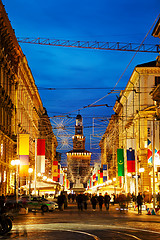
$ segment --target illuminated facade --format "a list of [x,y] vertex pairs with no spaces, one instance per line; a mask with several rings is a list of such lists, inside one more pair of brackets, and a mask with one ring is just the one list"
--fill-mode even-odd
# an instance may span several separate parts
[[[51,124],[48,116],[44,108],[41,100],[30,69],[28,65],[27,60],[22,51],[17,41],[16,37],[2,3],[0,0],[0,31],[1,35],[0,46],[0,194],[8,194],[14,192],[14,179],[15,169],[11,164],[11,160],[18,159],[17,144],[17,140],[18,134],[29,134],[29,166],[34,169],[35,161],[35,138],[46,138],[46,149],[47,167],[51,166],[47,171],[52,174],[52,162],[56,155],[56,150],[57,142],[52,130]],[[23,179],[21,180],[25,181],[28,179]]]
[[82,117],[79,113],[76,118],[75,133],[76,134],[72,137],[73,141],[73,150],[69,151],[67,154],[67,158],[68,168],[67,172],[68,178],[71,184],[71,188],[79,189],[82,188],[82,189],[87,187],[87,182],[90,176],[90,168],[91,152],[85,150],[85,138],[83,135],[83,128]]
[[119,146],[119,134],[118,123],[118,119],[117,115],[112,115],[109,123],[104,134],[103,135],[99,145],[101,149],[101,166],[105,165],[105,164],[107,165],[108,173],[108,180],[113,180],[115,177],[117,180],[117,184],[119,184],[119,180],[117,177],[117,154],[116,154],[118,146]]
[[[136,66],[126,87],[124,91],[122,91],[118,100],[115,105],[114,110],[118,114],[119,136],[119,147],[124,149],[124,153],[130,148],[135,149],[136,155],[137,170],[137,174],[140,178],[138,181],[137,191],[140,191],[148,193],[152,193],[152,164],[149,160],[149,154],[148,156],[149,148],[149,143],[153,143],[151,139],[153,136],[153,130],[152,126],[153,120],[155,116],[156,110],[155,104],[150,94],[156,85],[157,80],[160,76],[160,67],[157,61],[147,63]],[[134,177],[136,173],[127,174],[127,158],[126,154],[124,154],[125,162],[125,188],[126,192],[135,192],[136,185]],[[142,174],[139,169],[143,169],[144,171]],[[153,148],[151,151],[153,152]]]

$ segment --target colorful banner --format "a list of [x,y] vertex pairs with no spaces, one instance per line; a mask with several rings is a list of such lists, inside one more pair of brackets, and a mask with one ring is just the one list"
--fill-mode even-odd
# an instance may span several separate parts
[[93,181],[96,181],[96,173],[94,173],[92,179],[93,177]]
[[69,189],[70,183],[68,179],[66,179],[66,188]]
[[100,182],[100,170],[98,170],[98,185]]
[[63,178],[64,180],[64,176],[63,175],[65,174],[61,173],[60,174],[60,181],[59,181],[62,186],[64,183]]
[[37,173],[45,173],[45,139],[37,139]]
[[20,155],[19,158],[20,161],[19,174],[20,177],[27,177],[29,174],[28,169],[29,171],[29,155]]
[[29,175],[28,171],[29,167],[29,134],[19,134],[18,137],[18,152],[20,163],[19,172],[19,176],[22,177],[26,177]]
[[160,162],[159,147],[159,139],[160,141],[159,134],[159,121],[155,121],[155,159],[154,163],[155,161],[155,166],[160,166]]
[[151,165],[152,163],[152,144],[153,130],[153,121],[147,121],[147,141],[148,155],[147,153],[148,164]]
[[124,149],[117,149],[117,157],[118,171],[118,176],[124,176]]
[[131,148],[127,150],[127,172],[131,172],[129,173],[134,172],[135,172],[135,150]]
[[[148,164],[151,165],[152,165],[153,146],[153,121],[147,121],[147,130],[148,132],[147,139],[148,155],[147,153]],[[160,166],[160,162],[159,147],[159,121],[155,121],[154,123],[154,127],[155,131],[154,134],[155,140],[154,138],[155,144],[155,156],[154,163],[155,161],[155,166]]]
[[58,162],[58,183],[60,180],[60,170],[61,166]]
[[58,161],[53,161],[53,167],[52,168],[53,172],[52,170],[53,177],[53,181],[56,181],[57,183],[58,179]]
[[107,171],[107,164],[106,164],[104,165],[103,166],[103,182],[107,181],[108,172]]
[[103,168],[100,168],[100,184],[103,183]]
[[18,155],[29,155],[29,134],[19,134],[18,137],[19,137],[18,140]]

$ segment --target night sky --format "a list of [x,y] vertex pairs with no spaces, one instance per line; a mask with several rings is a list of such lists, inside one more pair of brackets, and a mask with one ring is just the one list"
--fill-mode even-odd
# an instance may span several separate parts
[[[101,136],[107,126],[109,117],[114,113],[112,107],[114,105],[120,90],[124,89],[136,65],[155,60],[158,54],[153,53],[137,53],[133,60],[125,72],[125,70],[135,53],[127,52],[83,49],[35,45],[22,43],[20,45],[27,59],[41,97],[44,106],[47,110],[53,124],[53,129],[59,122],[63,121],[66,133],[71,137],[74,133],[75,118],[79,110],[83,118],[84,130],[84,134],[86,137],[86,149],[93,152],[101,152],[96,149]],[[121,42],[130,43],[141,43],[158,16],[160,11],[160,0],[136,0],[132,1],[124,0],[102,0],[98,1],[92,0],[83,0],[79,1],[67,0],[48,0],[44,1],[40,0],[2,0],[4,5],[12,26],[17,37],[31,37],[35,38],[40,37],[53,39],[68,40]],[[153,28],[148,35],[144,43],[150,43],[155,44],[159,43],[159,39],[155,38],[151,35]],[[107,104],[110,107],[84,107],[94,103],[98,105]],[[92,161],[98,161],[99,154],[93,154]],[[120,81],[116,87],[116,93],[108,94],[115,86],[118,81]],[[63,152],[71,149],[62,149],[59,143],[59,151]],[[91,128],[94,121],[95,129]],[[56,90],[48,90],[53,87]],[[93,131],[96,137],[92,137]],[[57,129],[54,133],[57,134]]]

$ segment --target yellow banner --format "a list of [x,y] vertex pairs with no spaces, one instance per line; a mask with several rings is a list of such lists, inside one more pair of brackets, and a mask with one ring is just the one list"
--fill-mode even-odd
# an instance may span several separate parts
[[58,177],[58,165],[53,165],[52,169],[53,177]]
[[18,146],[19,144],[18,152],[19,150],[18,155],[29,155],[29,134],[19,134],[19,143]]

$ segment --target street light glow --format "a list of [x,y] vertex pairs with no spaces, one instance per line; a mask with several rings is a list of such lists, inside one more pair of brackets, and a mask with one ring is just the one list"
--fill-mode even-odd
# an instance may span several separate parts
[[16,159],[18,160],[12,160],[11,163],[12,166],[19,165],[20,165],[20,160]]
[[29,168],[28,171],[30,174],[34,171],[33,170],[32,168]]
[[139,168],[139,172],[141,173],[144,172],[145,169],[143,168]]

